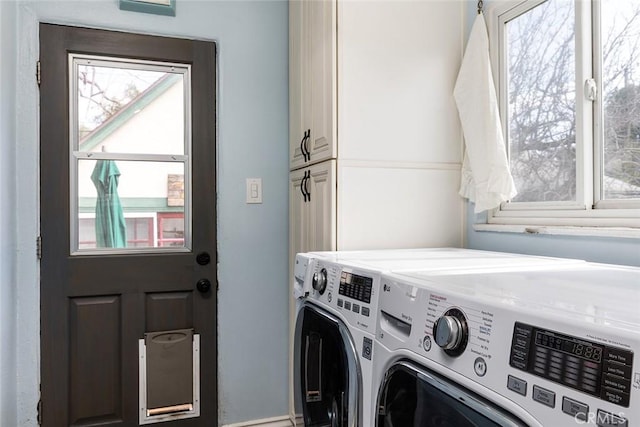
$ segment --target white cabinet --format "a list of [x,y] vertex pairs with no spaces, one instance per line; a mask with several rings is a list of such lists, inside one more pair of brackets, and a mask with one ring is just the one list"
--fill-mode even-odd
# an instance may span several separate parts
[[[463,233],[463,203],[457,193],[462,155],[462,134],[452,93],[462,56],[465,2],[433,2],[321,0],[291,0],[289,4],[290,22],[290,165],[293,181],[302,179],[301,169],[334,160],[332,167],[336,181],[327,185],[336,200],[322,200],[322,210],[300,216],[298,210],[291,212],[291,254],[304,246],[306,250],[336,250],[412,246],[461,246]],[[292,184],[290,199],[299,201],[301,188]]]
[[290,36],[289,41],[289,60],[290,106],[295,106],[290,112],[290,168],[293,169],[332,158],[336,156],[336,67],[336,2],[319,0],[296,0],[289,3]]
[[[297,252],[325,250],[348,250],[411,247],[462,246],[464,233],[464,202],[458,194],[462,154],[462,134],[453,97],[453,88],[462,57],[466,1],[413,1],[289,0],[290,120],[290,267]],[[296,417],[290,393],[291,419]],[[292,304],[290,313],[293,327],[295,309]]]

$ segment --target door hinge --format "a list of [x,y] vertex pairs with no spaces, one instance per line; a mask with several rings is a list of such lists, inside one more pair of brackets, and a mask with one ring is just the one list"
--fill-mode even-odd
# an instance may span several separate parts
[[36,77],[38,86],[40,86],[41,82],[41,62],[39,61],[37,61],[36,66]]
[[39,399],[37,406],[37,421],[38,425],[42,425],[42,399]]
[[36,250],[37,259],[40,260],[42,259],[42,238],[41,236],[37,236],[37,240],[36,245],[37,245]]

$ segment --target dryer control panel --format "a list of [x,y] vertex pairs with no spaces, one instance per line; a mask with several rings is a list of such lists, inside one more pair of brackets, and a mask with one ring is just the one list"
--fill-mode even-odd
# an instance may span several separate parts
[[633,352],[589,341],[572,336],[522,323],[515,322],[511,346],[510,366],[594,396],[611,403],[625,407],[629,407],[633,366]]

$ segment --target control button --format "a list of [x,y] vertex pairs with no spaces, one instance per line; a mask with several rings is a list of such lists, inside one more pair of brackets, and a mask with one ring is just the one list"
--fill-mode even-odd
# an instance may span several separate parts
[[607,387],[627,393],[630,393],[631,385],[631,381],[610,374],[606,374],[602,379],[602,385]]
[[328,302],[330,303],[332,300],[332,294],[330,291],[327,295]]
[[364,307],[364,305],[361,309],[361,314],[366,317],[369,317],[370,313],[370,309],[368,307]]
[[536,401],[552,408],[556,407],[555,406],[555,392],[542,388],[538,386],[534,385],[533,388],[533,393],[532,398]]
[[602,399],[612,403],[626,407],[630,406],[629,405],[630,399],[630,394],[620,391],[612,389],[608,387],[603,387],[603,390],[601,392],[601,397]]
[[426,335],[423,340],[422,345],[425,351],[427,351],[427,352],[431,350],[432,342],[430,336]]
[[583,421],[587,421],[589,408],[588,405],[585,404],[567,397],[563,397],[562,410],[565,413],[573,417],[577,420]]
[[526,381],[510,375],[508,375],[508,379],[507,388],[510,390],[522,395],[522,396],[526,396],[527,388],[527,383]]
[[341,308],[343,307],[344,303],[344,301],[342,299],[338,298],[337,302],[337,306]]
[[364,337],[363,340],[363,344],[362,353],[363,357],[369,360],[371,360],[372,354],[372,341],[370,338]]
[[605,348],[604,355],[604,359],[608,361],[616,362],[624,364],[630,366],[632,365],[633,358],[633,354],[629,351],[621,350],[613,348]]
[[352,309],[353,312],[355,313],[359,313],[360,311],[360,305],[356,304],[353,304]]
[[484,359],[480,357],[479,357],[475,359],[474,364],[474,370],[476,374],[480,377],[482,377],[486,374],[487,368],[487,367],[486,363]]
[[347,301],[345,301],[344,304],[344,308],[347,310],[351,310],[351,302]]
[[597,412],[597,416],[596,421],[598,427],[628,427],[628,420],[611,413],[604,411],[599,409]]
[[631,379],[632,375],[631,366],[626,365],[615,362],[605,361],[604,364],[604,372],[610,374],[619,376],[624,378]]

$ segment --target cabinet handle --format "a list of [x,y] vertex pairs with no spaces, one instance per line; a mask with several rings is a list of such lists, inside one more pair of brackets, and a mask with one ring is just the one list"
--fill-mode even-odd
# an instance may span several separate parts
[[311,176],[310,170],[308,171],[307,172],[307,177],[305,183],[305,190],[307,194],[307,201],[310,202],[311,200],[311,193],[307,188],[307,182],[310,180]]
[[304,176],[302,179],[300,189],[301,187],[301,191],[305,204],[307,201],[307,195],[305,191],[305,185],[307,177],[307,173],[305,170]]
[[303,155],[304,161],[306,164],[307,160],[307,152],[305,151],[306,149],[306,141],[308,137],[308,132],[307,134],[306,130],[301,141],[300,145],[300,149]]
[[307,142],[311,139],[311,131],[309,128],[306,133],[306,140],[304,140],[304,144],[305,150],[307,154],[307,161],[310,161],[311,159],[311,153],[308,148],[307,146]]

